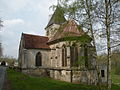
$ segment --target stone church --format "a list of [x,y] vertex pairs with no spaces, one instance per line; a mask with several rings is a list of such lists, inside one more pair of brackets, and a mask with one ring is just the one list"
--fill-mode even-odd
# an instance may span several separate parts
[[[92,84],[96,85],[98,82],[99,77],[98,79],[97,63],[96,61],[94,48],[92,45],[92,40],[79,26],[74,20],[66,20],[62,11],[59,7],[57,7],[49,22],[45,29],[46,31],[46,36],[41,36],[28,34],[22,33],[19,48],[19,57],[18,59],[19,63],[19,67],[22,71],[23,72],[29,74],[35,74],[41,76],[48,76],[54,79],[60,80],[68,82],[79,83]],[[100,69],[99,68],[101,78],[100,79],[101,83],[106,83],[107,81],[107,68],[101,66]],[[81,43],[88,37],[90,38],[90,41],[85,43],[86,44]],[[78,38],[82,40],[78,42]]]

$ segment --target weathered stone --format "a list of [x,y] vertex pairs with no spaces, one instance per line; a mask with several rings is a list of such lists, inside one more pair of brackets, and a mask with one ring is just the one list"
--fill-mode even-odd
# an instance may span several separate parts
[[[98,73],[96,68],[97,66],[94,49],[91,43],[85,44],[88,46],[86,51],[85,49],[86,48],[82,46],[82,43],[74,41],[63,41],[55,40],[58,41],[51,44],[49,44],[49,49],[43,48],[25,48],[24,45],[24,39],[22,36],[21,40],[19,52],[19,66],[22,70],[22,72],[27,73],[31,75],[46,76],[48,76],[52,78],[64,81],[78,83],[92,84],[96,85],[98,82]],[[46,29],[47,33],[46,34],[49,39],[46,43],[48,44],[48,43],[52,38],[53,40],[55,35],[59,30],[59,34],[60,33],[59,29],[61,24],[54,24],[53,22],[53,24],[47,27]],[[99,66],[99,71],[101,75],[101,83],[106,83],[107,81],[107,67],[105,66]],[[68,32],[72,30],[71,27],[73,27],[75,30],[74,35],[77,31],[77,37],[79,32],[77,26],[78,25],[74,22],[72,21],[68,21],[71,22],[70,25],[74,24],[76,26],[73,26],[67,27],[63,30],[69,31]],[[63,33],[61,36],[55,36],[58,38],[62,37]],[[32,43],[33,46],[37,45],[34,42],[34,44]],[[85,54],[87,51],[87,55],[85,57]],[[39,54],[37,58],[37,56],[38,52]],[[66,29],[70,29],[71,30],[66,30]],[[87,60],[84,58],[87,57]],[[83,35],[83,33],[80,34]],[[42,47],[44,47],[43,45]],[[38,59],[38,63],[37,61]],[[87,62],[87,66],[86,64]],[[36,64],[37,63],[39,64]]]

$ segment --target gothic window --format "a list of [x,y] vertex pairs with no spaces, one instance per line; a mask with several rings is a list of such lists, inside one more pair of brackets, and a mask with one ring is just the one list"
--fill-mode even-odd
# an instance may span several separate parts
[[65,45],[63,45],[62,50],[62,66],[67,66],[67,50]]
[[71,53],[71,66],[78,66],[78,62],[77,64],[78,60],[78,49],[76,45],[74,44],[73,44],[70,49]]
[[88,48],[86,44],[84,46],[84,53],[85,63],[85,67],[88,67]]
[[36,55],[36,61],[35,65],[38,66],[42,66],[42,56],[40,52],[39,51]]

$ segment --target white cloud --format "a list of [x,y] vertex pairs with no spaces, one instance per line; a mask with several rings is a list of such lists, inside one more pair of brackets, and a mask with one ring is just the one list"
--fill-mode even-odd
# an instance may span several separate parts
[[1,0],[2,3],[0,4],[1,6],[2,7],[8,10],[12,10],[12,13],[14,11],[18,11],[26,6],[26,4],[31,0],[9,0],[11,1],[5,0]]
[[48,22],[48,17],[52,10],[49,10],[49,7],[54,4],[56,4],[57,0],[0,0],[0,10],[2,10],[2,14],[1,14],[3,18],[4,23],[3,23],[4,25],[2,33],[0,33],[2,37],[2,41],[4,50],[4,54],[10,56],[16,57],[17,59],[18,53],[19,43],[21,34],[22,32],[26,33],[42,35],[45,35],[45,31],[44,29],[46,25]]
[[[49,5],[51,5],[56,4],[57,0],[8,0],[10,1],[6,0],[0,0],[1,4],[0,2],[0,8],[4,10],[5,9],[9,12],[18,12],[22,9],[26,9],[26,7],[29,8],[32,6],[36,6],[37,4],[41,3],[42,6],[43,4],[44,8],[41,9],[43,10],[44,9]],[[37,8],[36,7],[36,9],[37,9]]]
[[12,19],[10,20],[5,20],[3,24],[3,25],[7,27],[16,25],[20,24],[24,24],[25,23],[24,20],[20,19]]

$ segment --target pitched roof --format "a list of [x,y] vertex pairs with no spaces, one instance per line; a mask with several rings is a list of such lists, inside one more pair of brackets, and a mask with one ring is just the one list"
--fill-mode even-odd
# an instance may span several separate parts
[[53,24],[61,24],[65,22],[66,20],[64,16],[64,13],[60,6],[57,6],[56,10],[55,11],[47,25],[46,28]]
[[69,21],[60,26],[59,30],[56,32],[56,34],[47,42],[49,43],[54,41],[60,39],[67,37],[69,37],[78,36],[78,37],[83,35],[86,33],[82,30],[79,30],[77,23],[73,20],[69,20]]
[[24,34],[23,32],[22,36],[23,35],[24,44],[24,48],[29,49],[50,49],[50,47],[46,44],[48,40],[48,37],[42,36],[33,35],[29,34]]

